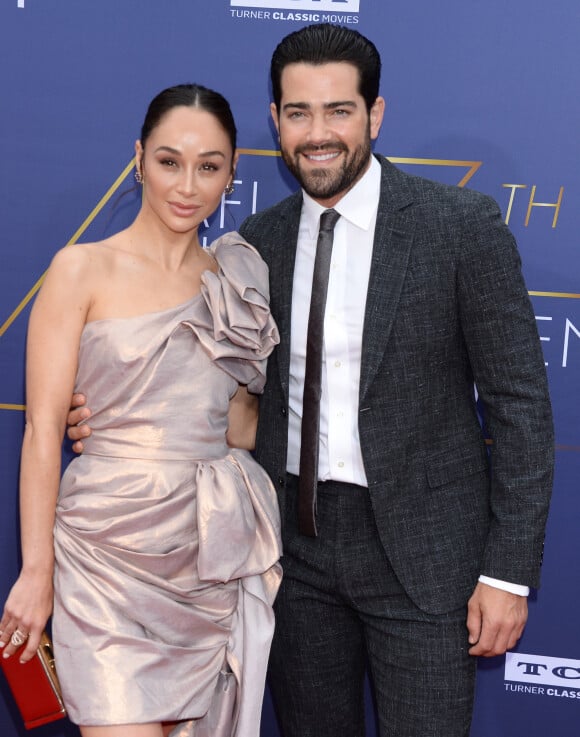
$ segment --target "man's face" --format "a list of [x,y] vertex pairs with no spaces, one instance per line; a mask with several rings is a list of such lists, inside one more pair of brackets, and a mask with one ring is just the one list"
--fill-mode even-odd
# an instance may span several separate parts
[[333,62],[320,65],[293,63],[283,69],[281,79],[282,94],[279,115],[274,104],[271,105],[271,113],[279,134],[281,150],[285,163],[307,193],[325,207],[332,207],[360,179],[370,163],[371,143],[378,135],[384,112],[384,99],[378,98],[368,114],[364,99],[358,91],[358,70],[351,63]]

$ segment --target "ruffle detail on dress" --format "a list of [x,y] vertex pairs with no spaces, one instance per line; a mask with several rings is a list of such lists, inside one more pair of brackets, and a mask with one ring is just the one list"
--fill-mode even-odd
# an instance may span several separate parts
[[[252,458],[248,451],[232,448],[228,456],[218,462],[200,462],[197,467],[195,480],[197,492],[197,521],[199,538],[198,569],[200,581],[227,582],[233,579],[262,574],[275,565],[281,555],[280,532],[280,522],[275,491],[268,475]],[[277,584],[268,596],[268,603],[272,605],[277,589]]]
[[195,321],[185,320],[182,324],[190,327],[207,353],[218,366],[254,393],[262,393],[265,382],[266,359],[279,342],[279,332],[269,310],[269,281],[268,268],[255,249],[235,231],[224,235],[212,243],[209,249],[220,267],[217,273],[206,271],[201,278],[201,296],[203,301]]

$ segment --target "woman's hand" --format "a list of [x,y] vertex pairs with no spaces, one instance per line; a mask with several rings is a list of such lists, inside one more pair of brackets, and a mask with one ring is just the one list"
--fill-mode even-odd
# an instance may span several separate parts
[[53,594],[52,571],[32,574],[23,571],[12,588],[5,604],[2,618],[0,622],[0,648],[4,658],[11,656],[21,648],[23,642],[27,643],[20,654],[20,662],[25,663],[33,658],[39,646],[41,635],[52,612],[53,604]]

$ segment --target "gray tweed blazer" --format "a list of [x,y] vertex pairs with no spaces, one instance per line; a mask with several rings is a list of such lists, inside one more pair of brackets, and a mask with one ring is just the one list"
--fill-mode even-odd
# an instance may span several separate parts
[[[532,308],[521,273],[518,250],[494,200],[484,195],[405,174],[379,156],[382,182],[365,316],[359,402],[359,427],[363,458],[377,527],[384,549],[406,591],[419,607],[434,614],[464,606],[480,574],[538,587],[546,519],[553,478],[553,425],[544,362]],[[274,480],[284,512],[292,282],[302,196],[299,191],[273,207],[245,220],[239,232],[258,249],[270,268],[271,308],[281,333],[281,343],[269,360],[267,386],[261,398],[256,457]],[[479,420],[473,388],[477,384],[487,441]]]

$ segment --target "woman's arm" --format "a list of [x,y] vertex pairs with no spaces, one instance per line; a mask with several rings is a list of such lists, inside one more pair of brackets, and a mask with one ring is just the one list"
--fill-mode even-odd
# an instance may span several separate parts
[[250,450],[254,450],[258,416],[258,399],[256,395],[249,393],[245,386],[240,386],[238,390],[230,401],[228,416],[228,429],[226,435],[227,442],[230,447]]
[[20,574],[7,599],[0,625],[0,643],[4,644],[3,656],[8,656],[17,649],[9,642],[15,628],[30,636],[20,658],[25,662],[33,656],[38,646],[41,633],[52,610],[53,598],[52,580],[54,561],[53,530],[61,467],[61,447],[67,413],[76,375],[80,338],[90,303],[88,279],[88,259],[84,247],[62,250],[54,258],[32,311],[28,328],[26,370],[26,422],[22,450],[20,484],[20,502],[22,565]]

